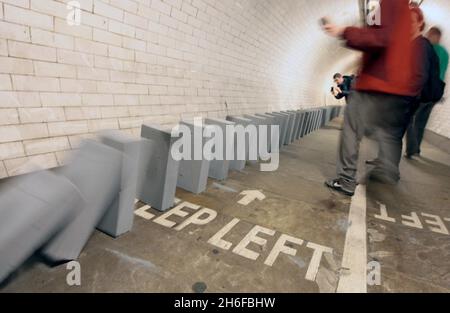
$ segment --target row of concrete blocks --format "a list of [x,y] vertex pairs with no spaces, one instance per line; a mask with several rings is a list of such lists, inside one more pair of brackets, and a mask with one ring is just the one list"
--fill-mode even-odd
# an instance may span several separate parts
[[[177,187],[196,194],[201,193],[206,190],[208,178],[219,180],[226,180],[230,170],[242,171],[250,159],[240,160],[237,156],[238,151],[246,150],[248,156],[249,147],[248,136],[244,146],[238,146],[238,142],[235,137],[228,138],[225,129],[229,125],[246,127],[250,125],[261,126],[270,126],[274,125],[279,127],[279,148],[288,145],[322,127],[340,113],[340,106],[330,106],[310,110],[288,111],[239,116],[229,116],[225,119],[204,119],[205,128],[209,125],[220,126],[224,135],[224,157],[220,160],[187,160],[175,161],[170,153],[172,144],[176,140],[169,132],[165,132],[148,125],[143,125],[141,137],[143,141],[140,166],[140,174],[137,198],[158,210],[165,211],[173,206],[176,191]],[[234,145],[234,160],[226,160],[227,151]],[[193,133],[195,127],[192,121],[181,121],[183,125],[190,127]],[[270,151],[272,138],[269,131],[267,146]],[[157,151],[150,146],[155,145],[162,147]]]
[[[227,179],[229,170],[243,170],[247,160],[188,160],[174,161],[171,152],[172,145],[176,140],[169,131],[150,125],[142,125],[141,138],[136,139],[117,131],[105,132],[99,135],[99,140],[86,140],[75,154],[67,166],[57,171],[40,171],[15,179],[0,191],[0,283],[37,250],[50,261],[58,263],[77,259],[93,232],[96,228],[113,237],[117,237],[131,230],[133,225],[134,205],[136,198],[158,210],[165,211],[174,205],[177,186],[194,193],[202,193],[206,188],[208,177],[220,180]],[[222,127],[229,125],[278,125],[280,129],[279,147],[287,145],[321,127],[339,114],[340,107],[327,107],[311,110],[277,112],[236,117],[230,116],[225,120],[215,119],[205,119],[205,125],[214,125]],[[227,148],[237,143],[233,138],[224,138]],[[191,122],[183,121],[183,125],[195,127]]]

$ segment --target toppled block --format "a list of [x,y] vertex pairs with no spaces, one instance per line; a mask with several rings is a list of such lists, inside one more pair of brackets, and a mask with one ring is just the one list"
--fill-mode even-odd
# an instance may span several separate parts
[[110,207],[107,210],[105,215],[97,227],[98,229],[115,238],[120,236],[132,230],[134,215],[134,202],[136,195],[138,175],[138,165],[141,142],[140,138],[136,138],[119,131],[113,130],[101,133],[100,138],[101,142],[110,147],[122,152],[122,159],[120,183],[120,190]]
[[[271,133],[270,128],[272,121],[272,119],[268,117],[264,117],[253,115],[246,114],[244,117],[250,119],[256,127],[258,131],[257,142],[256,146],[258,153],[258,158],[261,158],[263,154],[270,152],[271,146]],[[265,131],[262,131],[262,128],[265,128]],[[262,137],[265,136],[266,140]],[[263,144],[261,147],[261,142]]]
[[[190,140],[191,148],[190,159],[181,159],[179,168],[177,186],[187,191],[197,194],[199,194],[205,191],[207,187],[208,176],[210,165],[210,160],[205,159],[203,151],[204,147],[204,142],[198,143],[195,142],[197,132],[203,139],[203,133],[206,126],[204,125],[200,126],[196,126],[193,120],[184,120],[179,123],[189,128],[191,136]],[[201,150],[197,152],[195,149]]]
[[[215,154],[220,154],[215,158],[211,161],[209,173],[209,177],[219,180],[223,180],[227,179],[230,166],[230,162],[227,156],[229,154],[234,155],[234,153],[231,153],[234,148],[234,132],[231,134],[227,134],[227,126],[235,126],[235,123],[221,119],[213,118],[208,118],[204,120],[207,125],[211,125],[215,127],[222,132],[222,138],[216,137],[216,141],[214,150]],[[221,154],[217,152],[221,150]]]
[[306,116],[306,112],[303,110],[299,111],[298,110],[299,115],[300,115],[298,127],[297,126],[296,138],[297,140],[301,138],[302,136],[302,131],[305,121]]
[[[239,133],[235,133],[234,144],[234,160],[230,160],[230,169],[233,170],[242,171],[246,165],[246,161],[250,160],[249,151],[250,147],[250,143],[257,139],[257,129],[256,133],[246,132],[244,138],[238,138]],[[227,120],[234,123],[236,127],[240,126],[247,130],[252,131],[248,127],[253,124],[251,120],[247,118],[241,117],[232,116],[228,116]]]
[[141,149],[139,165],[139,172],[137,198],[147,204],[160,211],[165,211],[174,206],[179,166],[180,162],[175,160],[172,156],[171,150],[173,145],[179,138],[173,137],[170,130],[164,129],[157,125],[143,124],[141,134]]
[[38,249],[42,247],[46,242],[59,232],[71,221],[76,217],[85,203],[77,187],[65,177],[48,171],[42,171],[29,174],[23,177],[16,178],[0,191],[0,282],[6,278]]
[[122,153],[117,150],[100,143],[86,139],[76,154],[72,161],[67,167],[62,170],[61,174],[68,178],[78,189],[85,201],[78,215],[54,238],[49,243],[42,252],[50,260],[56,262],[67,261],[77,259],[82,250],[100,221],[105,215],[106,211],[117,197],[120,190],[122,167]]
[[[269,144],[268,142],[269,152],[273,152],[271,151],[276,147],[272,147],[272,144],[274,140],[276,142],[274,137],[275,137],[278,132],[278,137],[279,136],[280,136],[281,125],[282,123],[280,117],[273,116],[266,113],[262,114],[255,114],[256,116],[266,118],[268,121],[268,127],[269,125],[268,134],[268,138],[270,142]],[[278,127],[278,131],[277,133],[272,130],[271,126],[276,126]]]
[[280,131],[280,148],[284,146],[287,138],[289,136],[290,116],[290,115],[277,112],[272,112],[274,113],[266,113],[268,114],[282,119],[282,125]]
[[294,111],[290,110],[292,111],[287,111],[287,113],[292,114],[294,119],[293,129],[290,140],[290,143],[292,143],[296,140],[296,136],[298,131],[298,128],[300,124],[300,120],[301,116],[299,112],[298,111]]
[[294,132],[296,115],[290,112],[287,112],[285,111],[280,113],[285,114],[286,114],[289,116],[289,120],[288,129],[284,144],[286,145],[290,145],[291,143],[292,137]]

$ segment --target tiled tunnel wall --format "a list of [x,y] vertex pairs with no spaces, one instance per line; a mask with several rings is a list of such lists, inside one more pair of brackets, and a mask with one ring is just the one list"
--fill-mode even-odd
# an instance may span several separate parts
[[[61,165],[67,152],[77,147],[81,139],[103,129],[118,129],[138,135],[141,124],[146,121],[172,126],[183,117],[194,116],[224,117],[225,115],[316,106],[335,102],[329,95],[332,73],[354,67],[358,55],[341,47],[339,42],[324,35],[318,26],[318,19],[327,14],[340,23],[355,23],[358,18],[358,0],[97,0],[77,0],[81,7],[81,25],[69,26],[66,19],[73,10],[67,7],[68,0],[0,0],[0,178],[26,173],[36,164],[45,169]],[[450,116],[449,106],[442,106],[432,120],[432,128],[450,137],[450,129],[446,122]],[[448,7],[447,1],[443,0],[439,3]]]

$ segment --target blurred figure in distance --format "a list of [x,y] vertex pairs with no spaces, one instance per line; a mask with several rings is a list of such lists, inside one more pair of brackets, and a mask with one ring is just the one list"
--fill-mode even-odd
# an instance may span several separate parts
[[343,75],[340,73],[336,73],[333,77],[333,79],[336,85],[336,87],[332,87],[331,92],[335,98],[339,100],[343,98],[347,100],[351,90],[353,86],[354,76],[355,75],[347,76]]

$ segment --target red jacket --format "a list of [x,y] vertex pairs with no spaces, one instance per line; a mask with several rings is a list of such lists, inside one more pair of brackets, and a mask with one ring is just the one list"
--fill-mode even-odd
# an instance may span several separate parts
[[363,91],[371,91],[397,95],[410,96],[416,96],[420,94],[422,86],[417,81],[414,66],[420,58],[414,50],[411,38],[412,34],[412,23],[411,12],[409,8],[409,0],[381,0],[381,25],[362,28],[350,27],[346,28],[343,36],[348,47],[364,52],[363,53],[362,67],[356,84],[355,89]]

